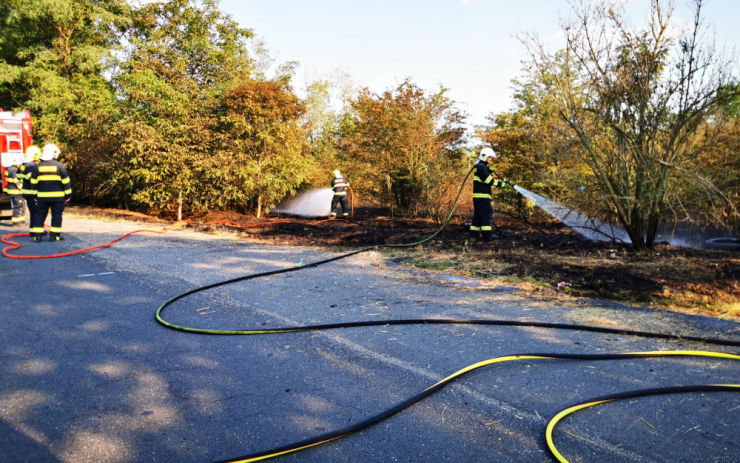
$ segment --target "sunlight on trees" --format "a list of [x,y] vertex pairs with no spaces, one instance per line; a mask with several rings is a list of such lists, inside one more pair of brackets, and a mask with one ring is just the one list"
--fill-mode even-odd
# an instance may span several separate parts
[[[533,36],[526,39],[533,61],[532,78],[547,91],[559,118],[566,123],[579,145],[579,158],[592,172],[601,200],[613,218],[627,230],[635,248],[652,247],[659,225],[681,199],[683,181],[703,186],[706,193],[720,191],[699,171],[689,169],[700,153],[695,135],[698,129],[727,98],[734,97],[734,92],[718,92],[733,81],[732,66],[707,44],[702,43],[701,1],[696,1],[694,22],[687,33],[678,37],[670,36],[669,26],[673,10],[659,1],[653,2],[647,25],[641,29],[630,28],[625,23],[623,12],[618,3],[581,1],[574,9],[575,21],[563,27],[568,47],[560,53],[550,54]],[[724,155],[737,156],[737,152]]]
[[[280,63],[273,78],[264,74],[274,64],[266,44],[219,10],[218,0],[181,0],[131,3],[123,0],[9,0],[0,4],[0,107],[9,110],[32,109],[36,143],[58,142],[75,184],[75,202],[129,208],[178,217],[225,209],[262,215],[279,202],[306,187],[326,186],[332,169],[341,168],[359,195],[396,213],[439,220],[447,214],[470,161],[465,116],[442,88],[428,92],[409,80],[380,93],[356,89],[345,74],[308,83],[303,101],[291,88],[296,62]],[[573,1],[573,20],[563,26],[567,47],[550,53],[532,36],[523,39],[531,54],[526,76],[515,84],[514,110],[493,116],[474,135],[501,155],[495,169],[515,182],[597,218],[619,223],[628,231],[636,248],[651,247],[660,224],[681,222],[740,231],[737,207],[740,197],[739,132],[740,94],[733,61],[712,49],[701,22],[701,1],[696,0],[694,23],[680,36],[672,26],[672,2],[654,0],[647,23],[637,28],[627,25],[621,3],[584,1]]]

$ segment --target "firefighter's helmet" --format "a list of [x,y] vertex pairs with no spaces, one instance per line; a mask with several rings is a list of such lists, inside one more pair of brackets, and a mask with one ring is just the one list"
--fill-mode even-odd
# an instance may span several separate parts
[[40,158],[41,152],[41,151],[39,147],[35,145],[31,145],[26,149],[25,153],[24,162],[29,162],[36,161]]
[[333,171],[334,178],[338,178],[341,177],[341,174],[339,170],[338,169]]
[[480,152],[479,158],[478,159],[483,162],[486,162],[489,158],[491,159],[495,159],[498,157],[497,156],[493,149],[489,147],[484,147]]
[[55,144],[49,143],[44,146],[40,158],[42,161],[46,161],[50,160],[55,159],[59,156],[60,150]]
[[2,159],[1,165],[5,168],[12,166],[13,157],[12,153],[6,153],[1,155]]

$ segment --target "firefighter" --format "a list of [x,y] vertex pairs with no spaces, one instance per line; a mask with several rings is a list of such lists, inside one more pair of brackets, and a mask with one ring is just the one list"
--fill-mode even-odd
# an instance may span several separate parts
[[21,194],[21,184],[22,180],[18,175],[20,165],[22,161],[22,155],[19,153],[7,153],[4,159],[8,159],[3,163],[6,170],[6,179],[7,183],[3,191],[10,196],[12,211],[11,226],[25,222],[25,210],[23,198]]
[[37,207],[31,223],[30,233],[34,241],[40,242],[44,235],[44,222],[49,211],[51,209],[50,241],[58,241],[63,239],[61,235],[62,225],[62,216],[65,206],[69,202],[72,190],[70,180],[66,169],[57,159],[61,150],[55,145],[50,143],[44,146],[40,157],[40,161],[34,170],[31,177],[32,187],[36,190]]
[[21,192],[29,211],[30,216],[32,219],[36,208],[36,191],[31,182],[32,175],[41,154],[41,150],[35,145],[31,145],[26,149],[24,163],[20,166],[20,170],[18,175],[22,180]]
[[481,238],[485,244],[491,240],[493,221],[492,192],[491,190],[492,186],[503,188],[512,185],[506,180],[500,180],[495,178],[488,166],[489,161],[498,158],[493,149],[486,147],[481,150],[475,168],[475,172],[473,182],[473,199],[474,211],[470,231],[474,238]]
[[344,218],[349,218],[349,213],[346,200],[346,189],[349,185],[349,181],[341,175],[340,170],[334,170],[331,185],[333,192],[333,196],[331,204],[331,218],[336,218],[336,210],[337,203],[341,204],[342,214]]

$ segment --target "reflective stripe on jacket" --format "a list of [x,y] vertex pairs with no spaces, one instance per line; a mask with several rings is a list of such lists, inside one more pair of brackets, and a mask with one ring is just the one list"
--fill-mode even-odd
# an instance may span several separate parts
[[68,198],[72,192],[70,180],[66,169],[62,164],[55,160],[41,161],[36,167],[32,173],[31,181],[33,190],[35,190],[38,198]]
[[36,195],[37,191],[32,184],[32,178],[36,165],[34,162],[29,162],[21,165],[18,175],[22,180],[21,194],[26,195]]
[[506,186],[505,182],[495,178],[488,167],[485,162],[478,162],[476,165],[476,170],[473,179],[473,199],[492,199],[492,195],[491,186],[502,188]]
[[334,192],[334,196],[345,196],[346,192],[345,190],[348,185],[349,187],[349,182],[343,177],[336,177],[331,180],[331,185]]
[[3,191],[9,195],[21,195],[20,180],[17,175],[18,171],[18,167],[13,165],[6,168],[6,178],[7,184]]

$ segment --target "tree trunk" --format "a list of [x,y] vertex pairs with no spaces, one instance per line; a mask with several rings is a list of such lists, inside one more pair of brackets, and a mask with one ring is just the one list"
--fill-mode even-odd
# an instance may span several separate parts
[[646,247],[650,249],[654,247],[659,221],[657,216],[651,216],[648,220],[646,236]]
[[256,216],[257,218],[261,218],[262,204],[262,196],[263,195],[259,194],[257,196],[257,207]]
[[630,213],[630,223],[625,225],[625,228],[632,242],[632,245],[635,250],[642,250],[644,247],[644,235],[643,222],[641,219],[639,209],[633,209]]
[[182,206],[183,204],[182,191],[179,191],[178,198],[178,200],[177,221],[181,221],[182,219]]

